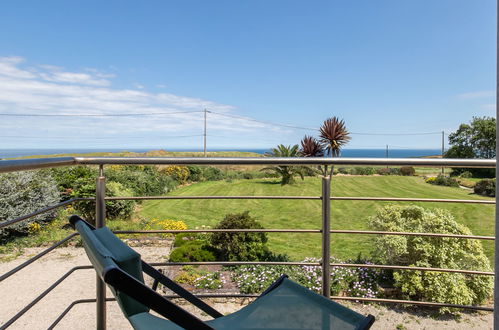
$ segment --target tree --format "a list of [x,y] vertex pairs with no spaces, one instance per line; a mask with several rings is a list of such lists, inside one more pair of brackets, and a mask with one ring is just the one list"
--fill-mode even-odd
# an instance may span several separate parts
[[[469,124],[461,124],[456,132],[449,134],[449,143],[451,146],[445,154],[445,158],[495,158],[496,154],[496,119],[491,117],[474,117]],[[470,171],[476,176],[494,176],[495,169],[453,169],[453,174],[459,174],[464,171]]]
[[[263,168],[262,171],[272,171],[276,173],[282,177],[281,184],[282,185],[290,184],[294,182],[294,178],[297,174],[304,180],[304,167],[300,166],[292,166],[280,165],[278,166],[271,166]],[[281,144],[276,148],[272,148],[270,153],[269,151],[264,155],[271,157],[297,157],[300,155],[299,152],[298,145],[290,146],[285,146]]]
[[[319,130],[319,140],[306,135],[301,141],[302,149],[300,150],[301,156],[308,157],[323,157],[325,153],[329,154],[332,157],[339,157],[342,147],[349,142],[351,138],[343,120],[336,117],[332,117],[325,120]],[[320,167],[319,168],[323,175],[327,176],[327,165],[324,168]],[[334,168],[334,166],[331,167],[330,175],[332,176]]]

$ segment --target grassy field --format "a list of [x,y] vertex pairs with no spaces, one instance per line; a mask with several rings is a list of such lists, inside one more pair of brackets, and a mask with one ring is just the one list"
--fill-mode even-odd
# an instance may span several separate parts
[[[225,214],[249,210],[251,215],[259,219],[265,228],[294,228],[319,229],[321,225],[321,201],[275,200],[171,200],[169,201],[147,201],[142,205],[140,213],[145,219],[160,218],[168,218],[186,221],[190,229],[204,225],[213,226],[223,218]],[[332,191],[333,196],[410,197],[433,198],[485,199],[463,189],[428,185],[419,177],[383,176],[339,176],[333,178]],[[175,190],[172,195],[266,195],[317,196],[321,195],[321,183],[319,178],[308,178],[293,185],[282,187],[276,179],[237,180],[230,183],[223,181],[198,183]],[[439,207],[449,210],[455,217],[457,221],[466,225],[476,234],[493,236],[494,206],[473,204],[413,203],[431,208]],[[367,218],[375,214],[376,209],[390,202],[352,201],[332,201],[332,213],[331,221],[333,229],[367,229]],[[288,254],[295,260],[300,260],[306,257],[320,255],[320,234],[269,234],[269,246],[275,252]],[[356,257],[360,253],[367,256],[372,248],[372,235],[355,235],[333,234],[332,239],[332,254],[342,258]],[[485,241],[484,246],[489,259],[493,253],[493,244]]]

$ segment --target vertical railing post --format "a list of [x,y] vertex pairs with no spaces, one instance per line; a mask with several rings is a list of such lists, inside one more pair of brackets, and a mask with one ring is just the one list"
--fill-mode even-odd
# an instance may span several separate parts
[[326,298],[330,298],[330,228],[330,195],[331,197],[330,189],[331,191],[330,184],[331,180],[330,177],[324,176],[322,179],[322,293]]
[[[99,175],[96,181],[96,211],[95,222],[96,228],[100,228],[105,226],[105,216],[106,212],[105,205],[105,181],[103,165],[100,165],[99,170]],[[97,274],[96,283],[96,327],[98,330],[102,330],[106,329],[106,285],[102,280]]]

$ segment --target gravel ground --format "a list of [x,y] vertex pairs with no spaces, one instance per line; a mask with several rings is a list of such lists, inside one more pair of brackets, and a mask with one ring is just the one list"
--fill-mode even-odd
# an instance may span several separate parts
[[[82,248],[66,247],[57,249],[16,274],[0,283],[0,291],[2,295],[0,302],[0,325],[4,323],[67,271],[76,265],[89,265],[88,260]],[[371,314],[377,317],[373,329],[492,329],[492,313],[463,313],[460,318],[443,317],[438,319],[432,318],[430,313],[421,311],[411,312],[401,309],[393,309],[382,306],[347,303],[343,303],[363,314]],[[95,298],[95,272],[91,270],[77,270],[12,325],[9,329],[46,329],[71,302],[77,299]],[[76,304],[55,329],[90,329],[95,328],[95,303]],[[108,302],[107,307],[107,319],[108,329],[132,329],[115,302]],[[164,261],[163,257],[169,253],[170,247],[156,247],[134,247],[147,262],[155,262]],[[246,299],[243,301],[214,299],[208,302],[223,313],[229,313],[239,309],[251,300]],[[22,256],[10,262],[0,263],[0,275],[8,271],[43,249],[41,248],[26,249]],[[112,296],[108,289],[108,297]],[[198,314],[202,318],[206,317]]]

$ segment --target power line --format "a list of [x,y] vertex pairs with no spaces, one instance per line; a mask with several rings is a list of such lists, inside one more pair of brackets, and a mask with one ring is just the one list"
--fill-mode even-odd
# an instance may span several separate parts
[[13,117],[127,117],[146,116],[167,115],[178,114],[195,113],[199,113],[204,111],[180,111],[178,112],[169,112],[147,113],[140,113],[118,114],[29,114],[25,113],[21,114],[3,113],[0,113],[0,116]]
[[108,137],[94,137],[88,138],[90,137],[74,136],[30,136],[8,135],[0,135],[0,138],[16,138],[39,139],[70,139],[77,140],[81,139],[86,140],[112,140],[121,139],[119,140],[126,139],[148,139],[152,138],[157,139],[183,138],[204,136],[201,134],[194,135],[189,135],[167,136],[149,136],[151,137],[143,136],[130,136]]

